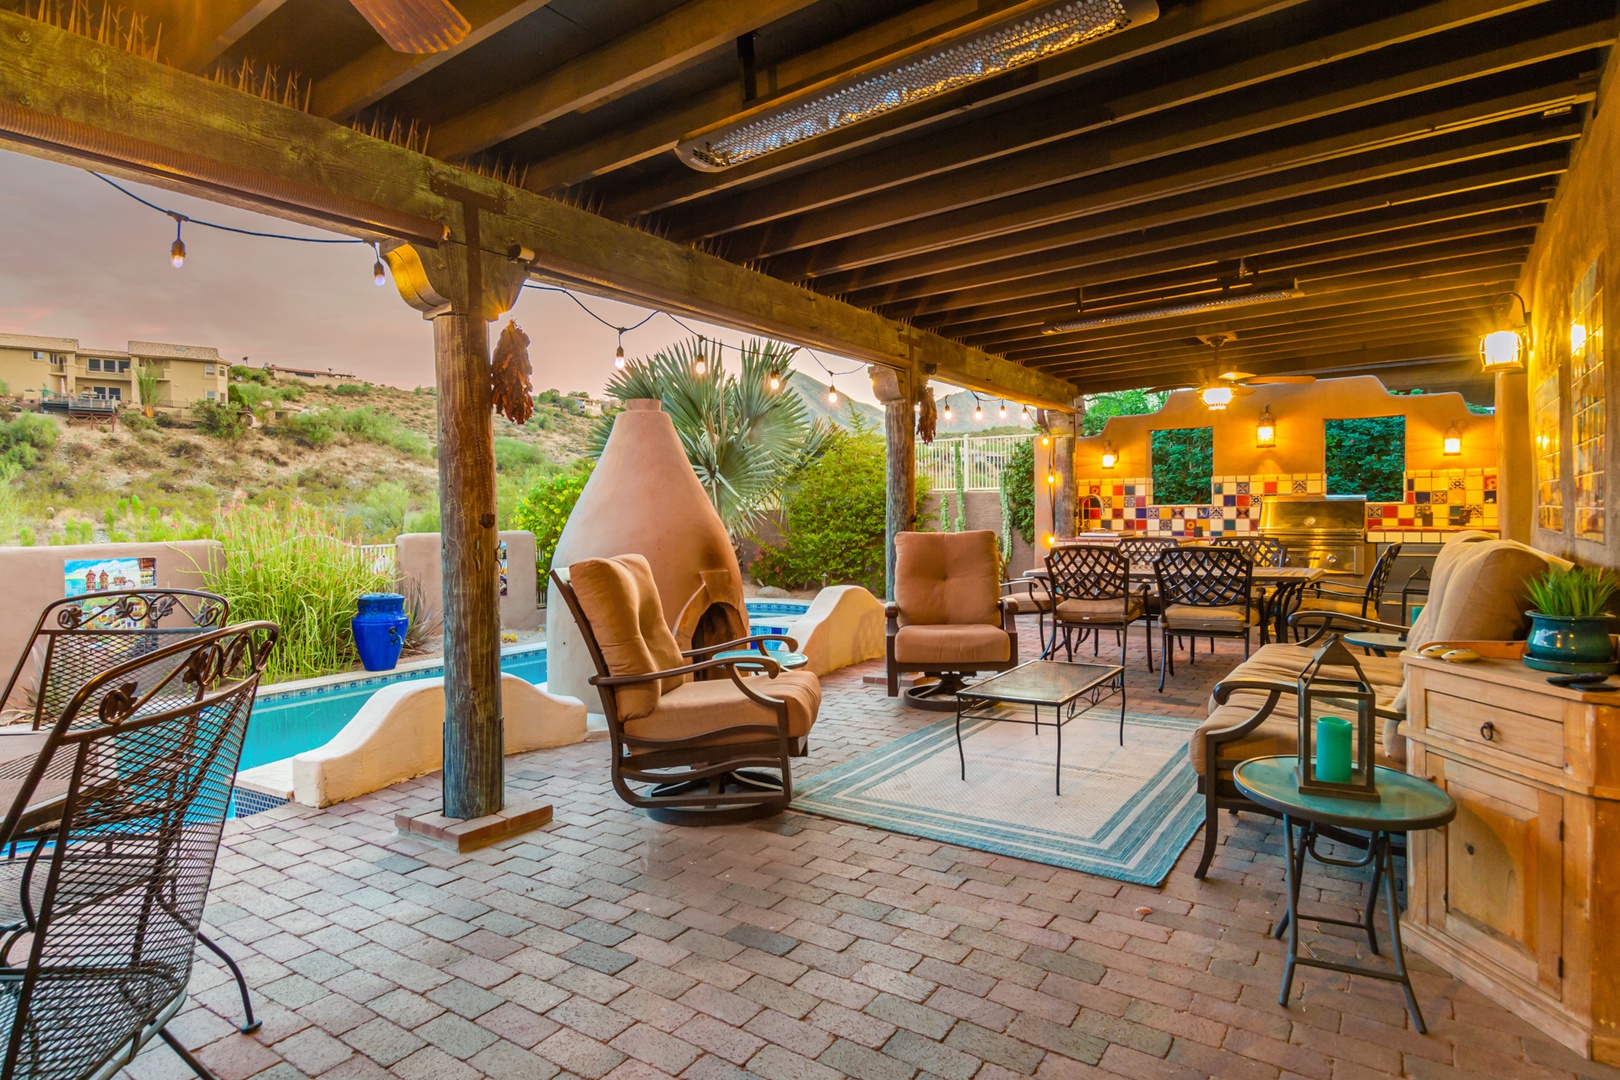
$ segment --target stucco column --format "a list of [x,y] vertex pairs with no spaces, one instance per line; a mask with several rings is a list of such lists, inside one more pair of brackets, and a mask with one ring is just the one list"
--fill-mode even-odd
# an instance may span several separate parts
[[1498,461],[1498,518],[1501,537],[1529,544],[1533,539],[1535,486],[1533,450],[1529,403],[1529,381],[1526,373],[1497,374],[1495,378],[1495,438]]

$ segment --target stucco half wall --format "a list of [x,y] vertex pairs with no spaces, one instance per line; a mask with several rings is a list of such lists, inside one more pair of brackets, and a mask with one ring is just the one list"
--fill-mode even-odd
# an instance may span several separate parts
[[[205,589],[208,573],[224,566],[225,556],[221,543],[211,540],[150,543],[105,544],[0,548],[0,592],[4,593],[6,618],[0,619],[0,680],[8,679],[24,652],[43,606],[65,596],[65,565],[70,560],[155,559],[155,584],[164,588]],[[13,708],[23,695],[33,690],[35,679],[33,671],[25,671],[12,695]]]
[[[442,627],[443,594],[441,537],[439,533],[400,534],[396,539],[396,570],[400,588],[410,602],[420,601],[429,626]],[[524,530],[509,530],[498,533],[499,540],[507,545],[507,593],[499,598],[501,627],[508,630],[534,630],[542,625],[543,613],[540,607],[536,574],[536,542],[532,533]],[[432,636],[438,636],[439,630],[434,628]]]
[[[286,760],[242,772],[237,781],[250,789],[276,793],[304,805],[319,807],[351,799],[442,768],[445,706],[442,677],[399,683],[379,689],[329,743]],[[504,748],[506,755],[582,742],[586,733],[586,711],[580,700],[550,694],[512,674],[503,674],[501,683]]]
[[885,653],[885,605],[864,587],[847,585],[823,588],[813,600],[809,609],[788,627],[788,636],[796,641],[799,651],[808,658],[807,669],[820,676],[847,666],[882,657]]

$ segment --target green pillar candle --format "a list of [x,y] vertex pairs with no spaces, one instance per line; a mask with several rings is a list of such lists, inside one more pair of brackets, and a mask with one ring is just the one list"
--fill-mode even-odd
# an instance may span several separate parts
[[1334,716],[1323,716],[1317,720],[1315,736],[1316,746],[1315,774],[1317,779],[1332,783],[1349,783],[1352,777],[1352,743],[1353,725],[1345,719]]

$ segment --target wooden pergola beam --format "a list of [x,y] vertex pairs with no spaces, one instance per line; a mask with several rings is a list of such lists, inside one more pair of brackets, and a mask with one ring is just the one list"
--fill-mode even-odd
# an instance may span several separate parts
[[454,46],[432,54],[409,54],[397,52],[380,42],[333,72],[316,81],[311,94],[310,111],[317,115],[342,120],[373,104],[546,6],[551,0],[458,0],[457,8],[472,26],[470,32]]
[[562,203],[498,183],[333,123],[103,46],[16,14],[0,11],[0,40],[17,44],[0,52],[0,137],[14,147],[299,221],[368,237],[459,243],[460,204],[439,192],[448,186],[476,192],[501,206],[484,225],[485,246],[502,255],[519,247],[532,252],[535,275],[907,371],[931,366],[938,380],[1061,411],[1073,408],[1073,387],[1058,379]]
[[227,51],[284,4],[285,0],[155,0],[141,6],[162,24],[162,56],[174,66],[192,72],[206,72]]
[[[1462,356],[1472,353],[1474,347],[1466,339],[1457,337],[1437,337],[1390,344],[1371,348],[1342,348],[1316,355],[1298,354],[1286,360],[1260,362],[1247,369],[1258,375],[1277,374],[1339,374],[1374,373],[1382,366],[1401,366],[1418,363],[1456,364]],[[1082,393],[1087,394],[1170,385],[1183,381],[1183,376],[1194,374],[1195,368],[1172,371],[1146,372],[1093,379],[1082,376],[1076,381]]]
[[732,44],[738,36],[813,4],[816,0],[692,0],[672,12],[643,25],[521,87],[434,126],[432,150],[447,161],[466,157],[575,111],[616,97],[689,65],[718,48]]

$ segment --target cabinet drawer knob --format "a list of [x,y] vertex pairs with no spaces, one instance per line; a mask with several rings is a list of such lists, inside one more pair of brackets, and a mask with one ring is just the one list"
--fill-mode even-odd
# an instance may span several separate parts
[[1487,721],[1481,725],[1480,732],[1481,738],[1488,742],[1494,740],[1496,732],[1493,722]]
[[1465,849],[1467,854],[1471,856],[1475,854],[1475,849],[1473,843],[1465,843]]

